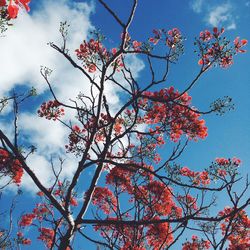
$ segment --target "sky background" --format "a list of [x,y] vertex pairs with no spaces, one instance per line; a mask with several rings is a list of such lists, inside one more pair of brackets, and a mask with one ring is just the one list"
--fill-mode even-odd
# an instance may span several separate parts
[[[51,98],[46,85],[40,74],[40,65],[47,66],[53,70],[51,81],[60,100],[69,102],[69,98],[74,98],[79,91],[88,92],[88,84],[81,74],[72,68],[66,60],[47,45],[50,40],[60,45],[59,21],[68,21],[70,25],[68,46],[73,57],[75,50],[83,40],[89,37],[89,31],[98,28],[107,38],[106,42],[110,47],[114,47],[118,44],[121,32],[119,27],[97,1],[33,0],[31,4],[31,11],[29,15],[22,13],[0,40],[0,70],[0,96],[5,96],[15,89],[23,90],[33,87],[37,88],[38,96],[24,106],[19,120],[21,135],[21,140],[25,143],[30,143],[38,147],[37,153],[29,158],[28,163],[32,165],[34,170],[44,183],[49,185],[51,172],[49,163],[50,155],[56,156],[64,154],[64,146],[67,141],[67,130],[59,124],[42,119],[37,116],[36,111],[41,103]],[[250,54],[246,53],[235,57],[233,66],[227,69],[214,68],[202,76],[197,86],[189,92],[193,99],[193,105],[202,110],[208,110],[210,105],[215,99],[225,96],[231,96],[235,105],[235,110],[227,113],[223,116],[210,115],[205,117],[209,135],[204,141],[192,142],[178,161],[182,165],[188,166],[196,171],[208,166],[217,157],[239,157],[243,162],[241,171],[244,176],[249,173],[250,157],[250,72],[249,68]],[[168,81],[162,87],[176,86],[181,92],[199,71],[198,60],[197,56],[194,52],[194,37],[199,35],[200,31],[216,26],[226,28],[225,36],[232,40],[238,36],[250,40],[250,1],[242,0],[215,1],[195,0],[178,0],[174,1],[162,0],[153,1],[141,0],[138,5],[137,12],[130,30],[132,38],[139,41],[146,41],[156,27],[169,29],[178,27],[186,38],[185,45],[185,52],[177,64],[172,66]],[[34,198],[34,187],[28,177],[24,177],[23,190],[28,191],[19,202],[19,206],[32,209],[30,200]],[[141,83],[146,80],[147,75],[143,70],[143,61],[137,57],[133,57],[130,62],[131,67]],[[109,1],[110,5],[125,19],[131,4],[131,0]],[[12,131],[9,125],[11,107],[8,107],[0,118],[0,128],[11,136]],[[68,154],[64,169],[63,177],[71,177],[76,165],[76,159]],[[121,96],[116,89],[107,89],[107,95],[114,106],[121,102]],[[5,197],[9,199],[13,191],[12,187]],[[42,244],[38,243],[37,249],[43,249]],[[87,249],[97,249],[92,244]]]

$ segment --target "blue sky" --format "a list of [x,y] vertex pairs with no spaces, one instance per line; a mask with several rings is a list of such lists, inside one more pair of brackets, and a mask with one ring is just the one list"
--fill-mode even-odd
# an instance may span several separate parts
[[[31,6],[32,11],[29,16],[22,14],[19,21],[7,31],[6,37],[1,38],[0,53],[2,58],[0,64],[2,71],[0,77],[1,84],[0,94],[5,95],[14,87],[25,88],[36,87],[39,95],[32,101],[32,105],[26,105],[20,118],[21,134],[22,138],[40,147],[36,156],[32,156],[29,163],[36,167],[37,173],[45,183],[49,183],[50,177],[48,151],[54,155],[63,154],[63,146],[67,139],[64,135],[68,132],[60,125],[49,123],[38,118],[34,112],[41,102],[50,98],[45,83],[39,73],[40,65],[47,65],[54,70],[52,80],[59,97],[67,102],[70,97],[75,97],[78,91],[88,91],[85,83],[80,79],[80,75],[76,72],[59,56],[45,44],[50,41],[59,41],[59,22],[67,20],[71,25],[69,46],[72,53],[93,28],[99,28],[107,38],[106,42],[111,47],[116,46],[119,40],[121,31],[119,27],[97,1],[71,1],[63,0],[57,1],[33,0]],[[197,85],[189,94],[193,97],[193,105],[202,110],[207,110],[211,102],[220,97],[231,96],[236,108],[222,116],[210,115],[205,117],[209,135],[205,141],[192,142],[178,161],[182,165],[188,166],[197,171],[207,166],[217,157],[239,157],[243,162],[241,170],[244,176],[249,173],[250,157],[250,84],[250,73],[249,68],[250,54],[246,53],[235,57],[233,66],[226,70],[218,68],[212,69],[202,76]],[[139,1],[137,12],[130,33],[133,39],[140,41],[147,40],[154,28],[164,28],[169,29],[178,27],[186,38],[185,45],[185,53],[176,65],[172,66],[169,79],[163,87],[175,86],[178,90],[183,90],[188,82],[198,73],[197,55],[193,53],[194,49],[193,41],[200,31],[216,26],[226,28],[225,35],[232,40],[237,36],[250,40],[249,24],[250,20],[250,1],[244,0],[211,1],[199,0],[178,0],[174,1],[158,0],[156,4],[151,1]],[[24,187],[26,193],[18,206],[32,209],[32,182],[25,176]],[[110,6],[125,18],[131,5],[131,0],[113,1],[109,0]],[[143,63],[140,58],[135,58],[131,64],[141,83],[146,80],[146,75],[143,71]],[[76,160],[71,156],[67,156],[65,176],[72,176]],[[8,134],[12,132],[7,123],[8,109],[6,115],[0,118],[0,125]],[[111,89],[107,91],[115,106],[120,103],[119,94]],[[38,243],[36,249],[43,249],[42,244]],[[92,245],[88,245],[88,249],[97,249]]]

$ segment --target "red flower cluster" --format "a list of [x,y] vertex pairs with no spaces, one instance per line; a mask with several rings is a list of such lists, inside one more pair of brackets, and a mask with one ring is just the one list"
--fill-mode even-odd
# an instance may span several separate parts
[[30,10],[29,5],[29,4],[31,0],[10,0],[8,1],[4,0],[0,0],[0,8],[6,7],[7,8],[8,18],[11,19],[15,19],[17,17],[19,10],[19,6],[22,7],[23,7],[28,11]]
[[[133,168],[125,169],[121,167],[113,167],[110,171],[106,176],[106,184],[112,185],[117,187],[120,191],[128,193],[131,197],[130,202],[134,202],[134,199],[139,200],[145,207],[146,214],[144,214],[145,218],[148,217],[152,218],[152,214],[162,215],[166,216],[171,214],[177,217],[180,217],[183,211],[176,206],[173,200],[171,188],[158,181],[153,180],[153,175],[146,171],[139,169],[139,164],[137,168]],[[138,173],[142,177],[140,178],[147,180],[148,183],[135,187],[132,180],[136,177]],[[152,171],[152,166],[144,166],[143,167]]]
[[[45,202],[36,204],[36,206],[31,213],[24,214],[21,218],[19,222],[19,226],[23,228],[31,226],[39,227],[40,234],[38,238],[43,241],[48,249],[50,249],[52,245],[55,236],[55,231],[49,228],[41,227],[42,222],[54,221],[58,228],[65,225],[61,217],[59,220],[54,219],[57,214],[52,210],[54,209],[53,205],[49,203],[47,199],[45,199]],[[63,207],[65,204],[65,199],[64,195],[69,183],[65,182],[58,181],[57,185],[55,190],[51,188],[48,190],[58,197]],[[28,244],[30,239],[25,239],[22,232],[18,233],[20,240],[19,240],[20,244]],[[77,207],[78,203],[75,197],[75,192],[70,199],[69,204]],[[43,197],[45,193],[41,192],[38,192],[37,195]]]
[[154,37],[149,38],[149,41],[155,45],[159,42],[162,36],[162,31],[160,30],[154,30],[156,29],[153,30],[154,36]]
[[141,51],[142,42],[139,42],[135,40],[132,42],[132,46],[134,50],[135,51]]
[[196,202],[196,198],[193,197],[189,194],[188,194],[184,196],[179,195],[177,198],[179,201],[180,202],[186,207],[189,208],[190,212],[197,211],[198,209],[198,207]]
[[[146,250],[146,248],[142,240],[143,232],[143,228],[142,226],[138,226],[136,232],[136,234],[133,226],[125,225],[127,226],[112,225],[108,225],[110,226],[95,226],[95,230],[97,231],[101,231],[101,235],[105,238],[106,236],[111,237],[117,238],[117,244],[120,248],[118,249],[125,250],[129,249],[142,250]],[[107,219],[117,220],[117,218],[116,218],[111,217]]]
[[28,238],[24,238],[21,242],[21,244],[26,245],[30,245],[31,244],[31,240]]
[[5,149],[0,149],[0,170],[1,170],[5,168],[7,163],[8,163],[9,159],[9,155],[8,151],[4,150]]
[[116,199],[111,190],[110,191],[107,187],[101,188],[103,187],[96,187],[93,195],[92,202],[95,205],[100,209],[106,214],[110,214],[115,207],[116,210],[117,203]]
[[241,164],[241,160],[239,158],[233,157],[232,159],[220,158],[216,158],[215,160],[218,165],[223,166],[233,164],[231,165],[239,166]]
[[76,153],[83,148],[81,147],[84,146],[85,146],[87,138],[86,137],[86,129],[80,129],[80,127],[76,125],[74,125],[70,134],[69,135],[69,144],[64,146],[66,148],[68,152]]
[[[121,226],[117,225],[101,226],[95,226],[95,230],[101,231],[101,235],[105,238],[106,236],[108,240],[110,236],[111,237],[117,238],[117,245],[119,245],[121,250],[133,249],[134,250],[145,250],[150,248],[157,250],[167,246],[174,240],[171,228],[169,223],[161,223],[157,224],[152,224],[145,227],[143,226],[137,226],[135,231],[134,226],[125,225]],[[155,220],[159,220],[161,218],[156,216],[151,219]],[[107,219],[117,220],[112,217]],[[146,232],[144,233],[145,228]]]
[[30,226],[33,222],[33,221],[36,217],[37,216],[33,213],[29,214],[26,214],[21,217],[21,222],[20,220],[19,225],[23,227]]
[[37,195],[41,197],[45,196],[44,195],[44,193],[40,191],[36,193],[38,194]]
[[183,246],[182,250],[208,250],[210,247],[210,242],[207,240],[202,240],[204,239],[199,240],[197,236],[193,235],[192,238],[192,242],[187,242],[183,244]]
[[22,167],[21,164],[18,159],[13,159],[13,158],[7,150],[3,149],[0,148],[0,173],[2,173],[11,177],[14,183],[15,183],[18,185],[20,185],[22,176],[23,176],[23,172],[24,172]]
[[103,58],[105,58],[107,61],[107,52],[106,48],[104,48],[100,41],[95,40],[91,38],[89,42],[84,41],[83,44],[80,44],[80,48],[76,50],[75,51],[78,59],[83,61],[84,65],[85,63],[85,68],[88,69],[89,72],[92,73],[96,71],[96,64],[99,59],[100,61],[100,57]]
[[43,227],[39,229],[40,233],[40,236],[37,238],[43,241],[48,249],[50,249],[52,245],[55,233],[53,229],[49,228],[45,228]]
[[26,214],[25,214],[22,216],[20,221],[19,224],[21,227],[25,227],[30,226],[33,222],[33,220],[38,219],[36,220],[42,221],[46,216],[54,214],[53,213],[51,205],[48,205],[44,203],[38,203],[34,209],[33,209],[32,213]]
[[211,40],[213,37],[213,35],[209,32],[211,31],[206,30],[205,31],[201,31],[200,34],[200,35],[199,39],[203,41],[203,42]]
[[14,183],[17,183],[15,184],[20,185],[23,174],[23,172],[24,172],[22,167],[21,166],[21,162],[20,164],[19,159],[18,161],[17,159],[13,161],[12,169],[13,175],[13,179]]
[[219,165],[224,166],[225,165],[229,165],[230,163],[229,159],[223,158],[216,158],[215,160],[218,164]]
[[204,171],[200,172],[196,172],[192,171],[187,167],[184,167],[180,169],[180,173],[182,176],[186,176],[191,178],[194,185],[200,185],[200,184],[204,185],[208,185],[210,184],[210,180],[208,172]]
[[155,129],[156,133],[162,132],[167,132],[169,135],[172,141],[176,142],[180,139],[181,135],[185,134],[191,139],[196,139],[200,138],[204,139],[207,135],[207,128],[204,120],[200,120],[200,114],[190,109],[191,97],[186,93],[180,96],[180,92],[175,91],[173,87],[168,88],[160,90],[161,91],[151,92],[148,91],[143,93],[144,97],[143,99],[140,99],[139,104],[141,109],[146,111],[144,116],[141,120],[147,124],[158,124],[159,128],[164,128],[164,131],[161,131],[161,129]]
[[40,108],[37,112],[38,112],[39,117],[44,117],[49,120],[53,119],[55,121],[59,118],[64,115],[64,109],[59,107],[61,104],[55,100],[54,101],[50,101],[42,103],[41,107]]
[[173,29],[168,31],[168,33],[169,37],[167,37],[166,42],[167,45],[171,48],[175,48],[178,43],[180,43],[181,39],[182,41],[182,36],[180,31],[178,30],[180,29],[174,28]]
[[230,67],[233,63],[233,55],[246,52],[246,50],[240,49],[247,44],[247,40],[245,39],[239,40],[238,36],[234,41],[234,45],[230,46],[228,41],[221,37],[221,34],[224,33],[224,29],[222,28],[219,32],[218,28],[214,27],[213,32],[211,32],[207,30],[200,32],[200,35],[198,40],[197,41],[199,45],[200,55],[201,57],[197,64],[204,65],[208,65],[208,66],[214,63],[219,65],[220,67],[225,68]]
[[132,168],[130,172],[129,170],[117,167],[113,167],[106,176],[106,184],[117,186],[118,186],[121,191],[122,191],[132,192],[133,186],[132,188],[131,178],[134,174],[134,170],[133,172]]
[[75,153],[76,155],[80,154],[87,145],[89,145],[89,136],[94,130],[95,132],[95,139],[94,137],[95,142],[104,142],[106,137],[106,129],[114,122],[113,124],[114,134],[117,135],[121,134],[123,130],[124,119],[122,118],[117,118],[115,122],[111,116],[107,114],[101,113],[101,114],[97,124],[96,119],[96,117],[89,117],[87,121],[83,124],[83,128],[81,128],[77,125],[72,126],[72,130],[68,137],[69,139],[69,144],[64,146],[68,152]]
[[[122,60],[122,56],[120,56],[110,65],[113,66],[116,70],[118,73],[122,67],[123,69],[124,65]],[[112,55],[113,56],[117,53],[117,49],[116,48],[112,48],[110,54],[109,52],[110,56],[109,55],[110,59]],[[135,50],[139,51],[140,49],[138,46]]]
[[244,53],[247,51],[242,49],[241,48],[246,45],[248,41],[245,39],[239,40],[239,37],[237,37],[234,41],[234,46],[237,53]]
[[42,203],[43,204],[38,204],[37,203],[36,208],[33,209],[33,214],[36,216],[34,217],[40,221],[42,221],[46,215],[53,213],[51,209],[49,209],[47,205]]
[[[99,40],[90,39],[88,42],[84,41],[81,45],[80,43],[80,48],[75,50],[78,59],[82,61],[84,65],[84,66],[88,71],[89,73],[93,73],[97,70],[97,66],[101,64],[101,63],[105,63],[109,61],[111,58],[117,51],[114,47],[111,51],[111,52],[108,51]],[[113,66],[117,69],[124,66],[121,60],[121,57],[118,57],[115,61],[112,66]]]
[[219,176],[224,177],[227,175],[228,171],[233,170],[234,170],[241,164],[241,160],[235,157],[231,158],[233,159],[221,158],[216,158],[215,161],[217,165],[218,166],[216,171]]
[[26,245],[30,245],[31,244],[31,240],[28,238],[24,238],[23,233],[22,232],[18,232],[17,235],[18,239],[17,240],[19,244]]
[[[142,201],[145,203],[148,214],[149,217],[152,213],[155,214],[166,216],[171,214],[173,209],[176,207],[174,201],[173,202],[172,192],[171,188],[158,181],[155,180],[150,182],[145,186],[145,190],[147,190],[148,191],[146,195]],[[137,192],[137,195],[139,195],[139,192]]]
[[165,29],[153,30],[154,36],[149,39],[149,41],[155,45],[160,41],[162,41],[169,47],[173,49],[174,49],[181,43],[183,39],[180,30],[177,28],[173,28],[171,31],[170,29],[167,33]]
[[[120,219],[116,217],[109,217],[112,213],[117,215],[117,211],[121,209],[120,204],[118,209],[118,201],[116,197],[117,194],[126,193],[129,195],[129,203],[134,204],[135,200],[143,212],[140,216],[139,220],[157,220],[164,216],[172,218],[180,218],[182,215],[182,209],[176,206],[172,193],[172,189],[159,181],[153,180],[153,175],[145,170],[138,168],[135,166],[130,166],[128,161],[127,168],[124,168],[116,166],[111,169],[106,176],[106,183],[114,187],[116,194],[106,187],[98,187],[96,188],[93,196],[92,203],[102,210],[104,214],[108,215],[108,219]],[[121,249],[137,249],[142,250],[147,249],[145,245],[152,247],[154,249],[160,249],[160,247],[167,247],[173,240],[173,235],[169,223],[160,223],[146,226],[138,226],[136,232],[136,238],[134,234],[135,232],[133,226],[123,225],[96,226],[95,229],[101,231],[101,234],[104,238],[108,235],[118,238]],[[132,215],[128,212],[126,213],[122,213],[122,219],[125,220]],[[154,167],[145,165],[142,167],[152,171]],[[134,182],[139,178],[141,181],[141,185],[137,186]],[[195,200],[189,200],[190,206],[194,206]]]
[[[148,243],[149,246],[153,248],[151,249],[162,249],[166,248],[169,244],[173,242],[174,239],[171,228],[169,224],[170,223],[162,223],[158,224],[152,224],[148,226],[148,230],[146,234],[146,239]],[[155,217],[154,220],[160,219],[160,217]]]
[[78,206],[78,201],[73,197],[71,197],[70,202],[71,205],[74,206]]
[[122,133],[122,130],[123,126],[122,126],[124,122],[125,121],[121,118],[117,119],[116,120],[116,121],[114,125],[114,130],[116,135],[118,135]]
[[[232,217],[229,217],[225,219],[223,223],[222,222],[220,226],[222,231],[223,236],[227,231],[228,237],[228,239],[230,243],[228,249],[230,250],[245,249],[249,249],[250,247],[250,218],[249,218],[244,210],[242,210]],[[219,216],[229,215],[230,213],[234,211],[234,209],[229,207],[225,207],[223,211],[219,212]]]

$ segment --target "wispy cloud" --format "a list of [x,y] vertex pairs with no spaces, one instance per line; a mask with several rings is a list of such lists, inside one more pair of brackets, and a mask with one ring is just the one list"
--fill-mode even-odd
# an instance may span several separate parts
[[227,29],[236,29],[236,19],[233,6],[230,1],[221,1],[219,5],[218,2],[199,0],[194,0],[190,2],[191,9],[196,13],[202,15],[202,20],[207,24],[214,27],[223,27]]
[[204,2],[204,0],[195,0],[191,2],[191,8],[192,8],[194,12],[199,13],[201,13]]
[[208,23],[213,26],[218,26],[222,27],[222,26],[228,29],[235,29],[236,27],[236,23],[232,13],[232,6],[229,4],[225,4],[217,6],[213,8],[212,8],[208,15],[207,20]]

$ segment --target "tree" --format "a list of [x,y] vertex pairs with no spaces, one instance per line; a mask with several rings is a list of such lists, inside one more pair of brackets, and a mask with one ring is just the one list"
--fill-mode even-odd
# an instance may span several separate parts
[[8,0],[10,1],[5,0],[1,0],[0,3],[0,32],[2,33],[6,30],[8,26],[12,25],[10,21],[13,19],[17,18],[19,10],[19,7],[24,8],[25,8],[26,12],[30,10],[29,6],[30,0],[14,0],[16,1]]
[[[42,199],[33,209],[22,215],[18,223],[18,232],[15,240],[10,239],[10,244],[23,245],[32,244],[24,229],[30,227],[38,229],[38,237],[48,249],[74,249],[74,239],[82,238],[92,242],[105,249],[172,249],[187,232],[198,232],[202,237],[195,236],[183,243],[183,249],[246,249],[250,247],[250,221],[245,211],[250,201],[245,195],[249,187],[248,179],[243,190],[236,192],[235,187],[240,180],[238,168],[241,162],[238,158],[216,158],[208,168],[198,172],[175,163],[191,140],[205,139],[207,135],[207,128],[201,116],[215,112],[221,114],[232,107],[231,98],[227,97],[214,101],[210,110],[203,112],[192,106],[188,91],[195,86],[200,77],[215,66],[226,68],[230,67],[236,54],[246,52],[242,48],[247,44],[247,40],[236,38],[232,43],[223,36],[224,29],[215,28],[211,31],[202,31],[195,40],[200,70],[194,79],[181,92],[171,86],[166,87],[171,64],[176,63],[183,52],[183,36],[179,29],[175,28],[169,30],[161,29],[155,30],[147,42],[141,42],[133,39],[129,33],[137,6],[137,0],[132,0],[133,4],[126,20],[121,19],[103,0],[98,0],[121,28],[121,40],[117,48],[109,48],[105,43],[105,37],[98,31],[93,31],[91,39],[82,43],[75,51],[78,61],[73,60],[67,48],[67,23],[62,23],[60,29],[63,41],[61,46],[50,42],[51,47],[59,53],[89,81],[89,95],[82,93],[69,105],[58,98],[50,79],[51,70],[45,67],[41,68],[41,73],[54,99],[43,103],[38,111],[40,118],[62,123],[69,130],[68,143],[65,147],[66,154],[73,154],[79,163],[72,179],[61,179],[61,173],[64,167],[64,160],[59,158],[59,166],[55,167],[51,159],[51,165],[54,174],[53,183],[49,188],[43,185],[27,162],[28,157],[35,152],[35,146],[23,145],[20,141],[17,120],[20,106],[34,94],[34,89],[26,93],[14,94],[8,98],[13,101],[14,106],[14,139],[10,138],[1,129],[0,170],[2,175],[1,180],[9,180],[20,187],[23,174],[28,174],[40,191],[36,194]],[[140,83],[130,68],[127,59],[132,55],[141,56],[147,64],[146,69],[150,75],[148,82]],[[112,107],[106,94],[107,84],[122,91],[123,102],[120,107]],[[230,207],[220,208],[218,213],[211,215],[210,211],[215,203],[214,194],[222,191],[230,203]],[[84,197],[80,193],[84,175],[89,169],[93,170]],[[174,148],[169,156],[161,156],[160,153],[166,144]],[[101,236],[96,239],[87,233],[89,225]],[[64,116],[68,113],[73,114],[69,122]],[[28,0],[18,2],[27,7]],[[9,17],[13,18],[17,16],[9,11]],[[5,105],[6,97],[1,103]],[[88,211],[92,208],[92,214]]]

